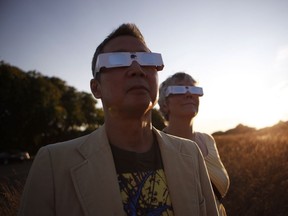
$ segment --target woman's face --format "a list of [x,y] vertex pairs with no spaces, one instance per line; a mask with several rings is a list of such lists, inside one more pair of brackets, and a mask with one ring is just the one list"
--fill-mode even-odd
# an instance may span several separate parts
[[[175,117],[183,117],[192,119],[197,115],[199,106],[199,96],[187,92],[184,94],[171,94],[166,98],[167,104],[167,110],[169,115],[169,119]],[[190,80],[181,80],[183,81],[178,81],[174,84],[172,85],[187,86],[195,86],[195,84]]]

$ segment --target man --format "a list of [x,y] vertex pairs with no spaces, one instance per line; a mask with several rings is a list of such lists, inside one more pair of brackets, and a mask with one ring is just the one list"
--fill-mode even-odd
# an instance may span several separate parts
[[66,142],[46,146],[40,149],[31,168],[24,190],[19,215],[99,215],[103,216],[120,215],[218,215],[213,194],[202,155],[194,142],[164,134],[151,126],[151,111],[158,98],[158,71],[162,70],[164,66],[160,54],[152,53],[147,46],[139,29],[134,24],[123,24],[106,38],[98,47],[95,52],[92,64],[93,79],[90,84],[93,95],[102,101],[105,117],[105,124],[91,134]]

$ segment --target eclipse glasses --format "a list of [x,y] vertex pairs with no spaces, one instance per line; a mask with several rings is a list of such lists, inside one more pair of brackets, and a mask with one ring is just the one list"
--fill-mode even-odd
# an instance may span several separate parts
[[167,87],[165,94],[165,97],[167,97],[171,94],[184,94],[188,92],[195,95],[199,96],[203,96],[204,92],[203,94],[203,89],[201,87],[193,86],[171,86]]
[[157,71],[161,71],[164,67],[164,66],[161,54],[157,53],[141,52],[114,52],[110,53],[102,53],[98,55],[95,67],[94,76],[95,76],[97,72],[100,72],[101,68],[109,68],[122,67],[126,67],[131,65],[133,61],[136,61],[139,65],[144,66],[155,66],[157,70]]

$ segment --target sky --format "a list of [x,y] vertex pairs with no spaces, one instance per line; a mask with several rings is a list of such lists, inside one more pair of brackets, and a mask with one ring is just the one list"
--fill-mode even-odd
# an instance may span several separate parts
[[[182,71],[190,74],[197,80],[199,86],[203,87],[204,95],[200,100],[200,110],[194,122],[195,130],[210,133],[227,130],[241,124],[251,127],[260,128],[273,125],[281,121],[288,121],[288,0],[243,0],[239,1],[227,0],[186,0],[178,1],[156,0],[135,1],[129,0],[20,0],[0,0],[0,59],[25,71],[35,70],[49,77],[54,76],[66,81],[67,85],[75,87],[79,91],[84,91],[90,93],[91,65],[92,57],[96,48],[108,34],[123,23],[130,22],[134,23],[138,26],[145,38],[147,45],[152,51],[161,53],[165,64],[164,70],[159,73],[159,84],[167,78],[177,72]],[[97,106],[101,107],[100,100]]]

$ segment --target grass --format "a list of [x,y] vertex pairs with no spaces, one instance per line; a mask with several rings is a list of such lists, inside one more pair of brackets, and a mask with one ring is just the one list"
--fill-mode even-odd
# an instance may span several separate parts
[[23,186],[25,181],[25,179],[19,180],[15,179],[13,182],[10,180],[2,180],[0,186],[0,207],[1,205],[0,211],[0,215],[7,216],[13,216],[17,215],[17,213],[20,201],[21,194],[23,190]]
[[241,215],[249,216],[262,215],[260,216],[271,215],[283,216],[288,214],[288,163],[287,157],[288,153],[288,128],[286,122],[283,127],[269,128],[262,130],[249,133],[239,134],[214,136],[217,143],[221,158],[229,174],[231,182],[230,188],[224,202],[228,215],[243,216]]
[[26,161],[22,163],[15,163],[7,165],[0,165],[0,215],[7,216],[13,216],[17,215],[18,207],[19,209],[20,200],[24,185],[29,170],[31,165],[32,161]]

